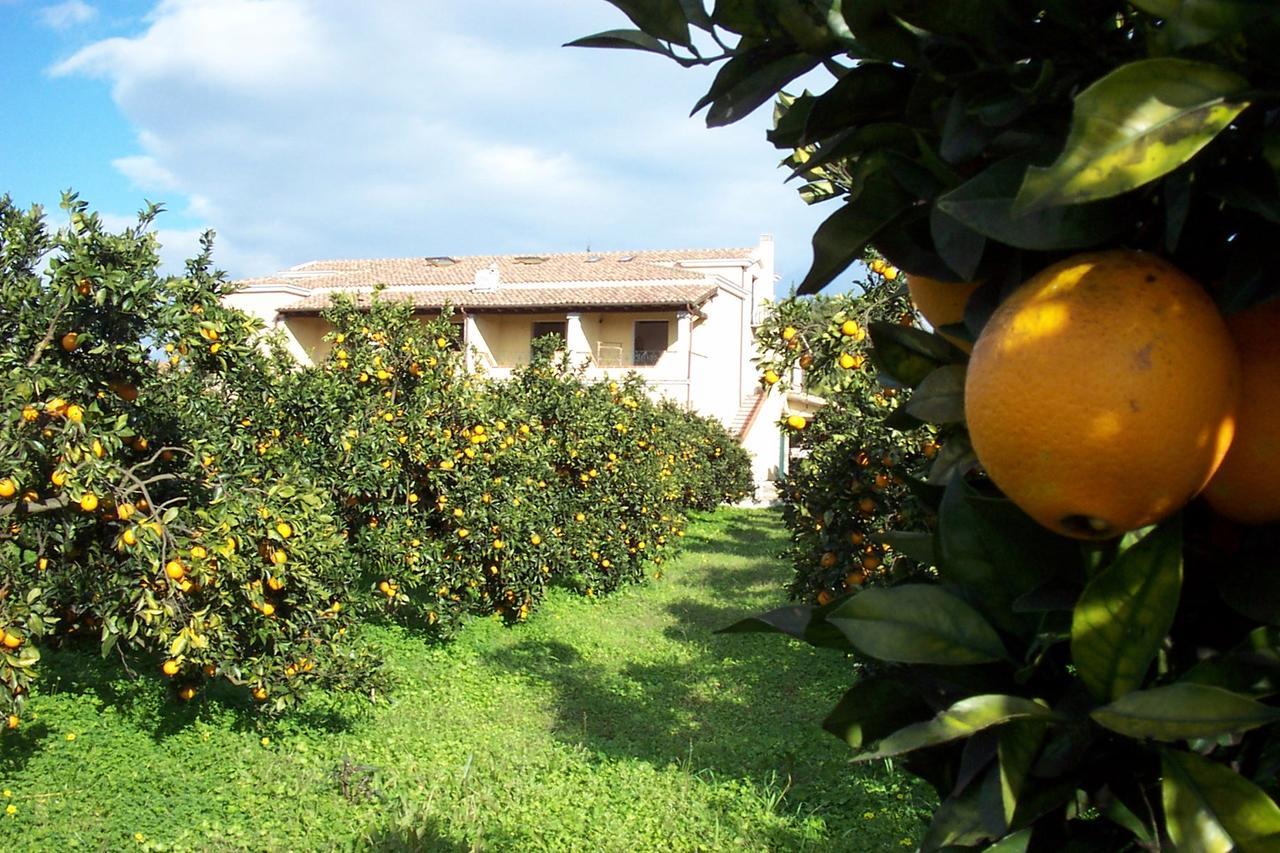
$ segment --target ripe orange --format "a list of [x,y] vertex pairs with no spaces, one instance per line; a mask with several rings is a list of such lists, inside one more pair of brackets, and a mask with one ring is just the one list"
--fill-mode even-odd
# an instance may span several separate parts
[[97,496],[90,492],[86,492],[80,500],[79,504],[82,510],[86,512],[90,512],[95,511],[99,504],[99,500]]
[[787,418],[787,425],[794,430],[803,430],[807,425],[807,420],[803,415],[793,414]]
[[1280,320],[1280,301],[1271,301],[1229,318],[1227,322],[1240,356],[1242,385],[1234,439],[1220,467],[1204,491],[1208,503],[1222,515],[1241,522],[1256,523],[1280,520],[1280,391],[1280,338],[1276,334]]
[[18,489],[16,482],[11,478],[0,479],[0,498],[7,499],[14,497]]
[[254,700],[261,703],[266,701],[268,697],[268,692],[265,687],[254,687],[251,694]]
[[60,342],[63,349],[68,352],[74,351],[78,344],[78,334],[73,331],[63,335]]
[[833,567],[836,563],[838,558],[834,552],[828,551],[823,553],[820,559],[820,567],[827,568]]
[[6,726],[9,730],[16,730],[20,724],[20,720],[18,716],[12,714],[7,717]]
[[182,579],[185,574],[185,567],[178,559],[173,559],[168,562],[165,567],[165,573],[171,579],[177,581]]
[[1040,523],[1064,535],[1087,539],[1107,538],[1155,522],[1178,509],[1203,488],[1218,467],[1231,441],[1239,386],[1239,362],[1227,328],[1204,289],[1168,262],[1152,255],[1126,250],[1077,255],[1041,271],[1010,296],[993,314],[973,350],[965,390],[968,425],[976,455],[996,484],[1021,508]]
[[180,664],[177,660],[169,659],[162,664],[162,670],[165,675],[169,677],[174,677],[180,672]]
[[780,377],[775,370],[769,369],[764,372],[763,377],[764,384],[773,385],[780,381]]
[[[910,296],[918,311],[935,329],[963,321],[965,307],[969,298],[978,287],[980,283],[953,283],[911,274],[907,279]],[[960,338],[943,334],[945,338],[966,352],[971,350],[972,344]]]

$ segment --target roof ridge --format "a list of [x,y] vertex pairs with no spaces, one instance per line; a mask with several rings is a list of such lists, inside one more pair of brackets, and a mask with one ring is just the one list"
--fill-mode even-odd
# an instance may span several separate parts
[[716,253],[721,252],[741,252],[748,255],[755,247],[726,246],[709,248],[589,250],[583,250],[552,252],[519,252],[495,254],[449,255],[423,255],[365,258],[327,258],[308,261],[287,268],[287,271],[300,271],[313,265],[336,262],[347,263],[389,263],[411,261],[420,261],[433,258],[451,258],[456,261],[490,259],[532,257],[560,258],[579,255],[588,257],[597,256],[623,256],[630,255],[636,257],[648,255]]

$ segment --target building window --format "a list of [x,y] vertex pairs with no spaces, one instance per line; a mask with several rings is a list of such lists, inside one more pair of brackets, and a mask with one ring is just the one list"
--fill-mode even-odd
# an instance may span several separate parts
[[633,364],[640,366],[650,366],[656,364],[663,353],[667,350],[669,338],[669,322],[665,320],[642,320],[635,322],[634,333]]
[[531,343],[541,338],[553,335],[559,337],[562,348],[567,339],[567,321],[537,321],[532,323]]

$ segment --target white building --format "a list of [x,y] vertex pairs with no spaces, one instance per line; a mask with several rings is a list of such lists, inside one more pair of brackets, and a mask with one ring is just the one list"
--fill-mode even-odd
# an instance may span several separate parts
[[754,321],[774,290],[774,244],[766,235],[755,248],[620,252],[587,252],[541,255],[452,257],[312,261],[267,277],[244,280],[226,302],[284,330],[296,358],[307,363],[327,355],[329,326],[320,316],[335,292],[347,292],[366,302],[375,285],[385,285],[380,298],[409,301],[424,317],[437,315],[446,304],[452,306],[472,365],[498,378],[529,359],[532,339],[544,334],[560,334],[575,363],[586,363],[588,376],[601,377],[635,371],[648,382],[653,394],[722,420],[751,454],[758,497],[770,500],[780,462],[787,454],[785,432],[778,427],[788,405],[807,412],[807,398],[765,394],[752,361]]

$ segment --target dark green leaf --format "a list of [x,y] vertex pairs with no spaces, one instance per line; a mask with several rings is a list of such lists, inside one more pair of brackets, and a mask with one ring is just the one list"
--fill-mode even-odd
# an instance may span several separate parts
[[842,632],[859,651],[881,660],[908,663],[955,665],[980,663],[1004,659],[1007,654],[997,634],[975,609],[939,587],[922,584],[906,584],[897,587],[867,589],[843,602],[828,615],[827,620]]
[[825,93],[818,97],[809,115],[805,131],[805,142],[810,143],[823,139],[840,130],[899,117],[902,101],[906,98],[912,78],[911,74],[905,70],[885,63],[867,62],[853,68]]
[[1136,61],[1116,68],[1084,90],[1075,99],[1070,133],[1060,157],[1049,167],[1029,169],[1018,196],[1018,209],[1028,211],[1058,205],[1076,205],[1125,193],[1162,176],[1188,161],[1249,105],[1241,96],[1248,83],[1236,74],[1213,64],[1169,57]]
[[928,423],[943,424],[963,422],[965,418],[964,393],[966,369],[963,365],[944,365],[929,373],[914,390],[905,404],[905,409],[913,416]]
[[874,535],[873,539],[914,560],[926,566],[933,565],[936,560],[932,534],[925,532],[890,531]]
[[642,30],[657,38],[688,47],[691,42],[685,11],[680,0],[606,0],[622,11]]
[[716,0],[711,18],[716,25],[735,33],[750,37],[765,38],[772,34],[766,23],[774,21],[772,0]]
[[930,212],[930,229],[938,253],[959,278],[966,281],[971,281],[980,263],[987,238],[935,207]]
[[1210,686],[1191,683],[1179,683],[1161,687],[1127,693],[1112,703],[1094,710],[1090,715],[1099,725],[1129,737],[1173,741],[1195,738],[1208,738],[1245,731],[1280,719],[1280,710],[1266,706],[1247,696]]
[[1188,168],[1172,172],[1164,181],[1163,199],[1165,211],[1165,249],[1172,253],[1177,247],[1190,210],[1191,200],[1191,174]]
[[968,697],[957,702],[931,719],[902,728],[880,741],[873,751],[858,755],[856,760],[863,761],[894,756],[968,737],[980,731],[1016,720],[1050,720],[1054,716],[1046,706],[1026,698],[1015,696],[991,694]]
[[1188,752],[1167,750],[1162,753],[1163,782],[1162,789],[1166,831],[1179,850],[1203,851],[1207,853],[1244,853],[1274,851],[1274,836],[1280,832],[1280,807],[1262,790],[1227,767]]
[[1042,251],[1088,247],[1099,244],[1118,233],[1125,224],[1118,209],[1108,202],[1098,202],[1019,213],[1014,211],[1014,200],[1028,163],[1025,157],[1014,157],[996,163],[955,189],[937,199],[937,208],[987,237],[1018,248]]
[[900,728],[904,721],[928,716],[928,709],[910,686],[899,677],[892,675],[881,675],[862,678],[846,692],[837,705],[823,721],[823,728],[856,749],[879,740]]
[[868,325],[873,345],[871,352],[872,359],[880,372],[901,386],[914,387],[941,366],[963,360],[965,355],[944,339],[923,330],[886,322],[874,322]]
[[1042,720],[1014,720],[1001,728],[998,734],[997,754],[1004,824],[1011,825],[1025,784],[1047,730]]
[[647,34],[637,30],[611,30],[580,38],[568,43],[566,46],[575,47],[607,48],[640,50],[670,56],[670,52],[663,44]]
[[802,295],[815,293],[824,287],[856,260],[861,258],[867,242],[891,220],[909,207],[912,201],[883,171],[870,175],[858,194],[819,226],[812,237],[814,257],[811,267],[796,291]]
[[1272,693],[1280,690],[1280,628],[1263,626],[1255,629],[1240,643],[1225,654],[1207,658],[1199,662],[1184,674],[1180,681],[1187,683],[1205,684],[1238,692]]
[[1251,23],[1265,16],[1277,14],[1274,5],[1266,0],[1134,0],[1133,5],[1154,16],[1165,20],[1160,32],[1168,40],[1170,47],[1176,50],[1216,40],[1239,32]]
[[1070,572],[1078,561],[1078,548],[1070,541],[1055,535],[1035,522],[1008,500],[983,497],[961,477],[956,476],[949,481],[941,504],[936,532],[939,576],[944,583],[954,584],[971,593],[971,602],[999,627],[1013,633],[1022,633],[1029,621],[1014,614],[1012,603],[1021,596],[1042,585],[1046,578]]
[[937,486],[943,486],[951,481],[957,475],[964,476],[977,465],[977,459],[967,432],[961,431],[949,436],[936,457],[929,471],[927,482]]
[[986,848],[986,853],[1026,853],[1032,834],[1032,830],[1028,828],[1009,835]]
[[935,812],[920,848],[924,852],[975,845],[1003,834],[1006,830],[1000,811],[999,779],[996,769],[992,768],[986,774],[980,784],[969,785],[962,791],[946,798]]
[[800,639],[813,645],[847,650],[850,646],[842,634],[822,618],[823,609],[800,605],[784,606],[756,616],[746,618],[716,632],[719,633],[780,633]]
[[1175,519],[1161,525],[1125,551],[1109,566],[1098,573],[1087,585],[1073,613],[1071,645],[1072,656],[1082,681],[1097,698],[1107,701],[1113,700],[1141,686],[1148,669],[1170,628],[1177,608],[1182,576],[1182,536],[1180,523]]
[[785,46],[767,43],[736,55],[725,63],[721,68],[707,93],[694,105],[693,114],[710,104],[706,122],[709,127],[728,125],[741,119],[772,98],[791,80],[812,69],[819,62],[816,57],[794,52]]

